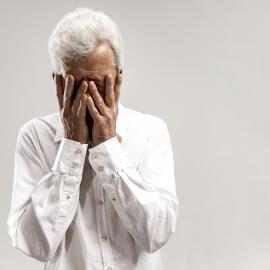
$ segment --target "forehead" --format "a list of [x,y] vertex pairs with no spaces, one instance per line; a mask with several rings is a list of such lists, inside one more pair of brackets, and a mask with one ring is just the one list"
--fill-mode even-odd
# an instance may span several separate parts
[[113,52],[110,46],[106,44],[101,44],[94,53],[91,53],[78,62],[72,62],[66,63],[67,68],[66,72],[74,75],[76,80],[86,79],[91,79],[102,80],[107,73],[114,69],[114,57]]
[[104,80],[104,78],[109,71],[109,69],[107,68],[100,69],[94,70],[90,70],[78,68],[72,72],[71,70],[70,73],[74,75],[76,81],[81,81],[84,79],[89,80],[100,81],[100,82]]

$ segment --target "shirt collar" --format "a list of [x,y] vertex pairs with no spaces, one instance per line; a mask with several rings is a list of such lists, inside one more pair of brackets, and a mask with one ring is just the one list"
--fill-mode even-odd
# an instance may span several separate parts
[[[116,122],[116,135],[119,141],[122,142],[125,138],[127,133],[125,125],[125,106],[119,102],[118,105],[118,114]],[[56,133],[54,139],[55,142],[57,142],[61,141],[64,136],[64,131],[63,124],[60,117],[60,113],[58,112],[57,118],[57,122]]]

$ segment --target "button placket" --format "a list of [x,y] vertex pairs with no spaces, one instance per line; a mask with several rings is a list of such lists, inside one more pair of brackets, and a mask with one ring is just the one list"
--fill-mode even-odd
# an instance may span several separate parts
[[96,206],[97,206],[96,211],[96,219],[99,238],[102,255],[104,259],[105,264],[104,266],[106,270],[108,268],[105,266],[112,267],[113,267],[113,259],[108,231],[108,227],[107,227],[105,215],[105,211],[104,207],[100,207],[105,205],[104,200],[104,190],[101,182],[99,181],[95,181],[94,184],[94,196],[97,203]]
[[73,159],[72,166],[73,172],[70,173],[74,173],[74,169],[76,175],[79,174],[81,169],[82,169],[83,163],[84,154],[83,153],[83,148],[82,148],[78,146],[75,150],[72,151],[76,154],[76,156],[74,160]]
[[105,241],[109,238],[105,235],[103,235],[101,239],[103,240],[101,241]]

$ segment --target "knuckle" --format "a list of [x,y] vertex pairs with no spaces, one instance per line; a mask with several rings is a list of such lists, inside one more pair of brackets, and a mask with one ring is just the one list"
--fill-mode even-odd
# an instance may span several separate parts
[[102,107],[103,105],[103,101],[99,100],[98,102],[97,100],[97,106]]
[[112,105],[111,110],[110,117],[113,118],[116,114],[117,113],[116,108],[114,105]]
[[106,121],[104,121],[100,120],[100,124],[101,128],[105,128],[104,129],[108,126],[107,125]]
[[99,112],[96,110],[94,110],[94,115],[97,116],[99,115]]
[[113,115],[112,114],[108,114],[107,117],[107,118],[109,121],[113,120]]
[[83,91],[87,86],[87,85],[86,81],[82,81],[82,83],[80,85],[80,90]]
[[73,113],[76,113],[78,110],[77,102],[76,104],[75,102],[71,108],[71,112]]

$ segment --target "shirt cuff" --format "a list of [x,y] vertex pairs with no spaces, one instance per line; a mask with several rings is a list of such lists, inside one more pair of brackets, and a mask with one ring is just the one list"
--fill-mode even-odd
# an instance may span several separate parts
[[52,170],[57,173],[64,174],[66,174],[76,176],[81,178],[83,170],[85,157],[86,155],[88,144],[82,144],[79,142],[65,138],[64,137],[61,141],[57,154]]
[[92,167],[99,179],[101,179],[107,183],[112,184],[115,179],[115,174],[127,167],[133,167],[132,163],[129,160],[123,148],[118,140],[116,136],[109,139],[104,142],[97,145],[89,149],[89,161]]

